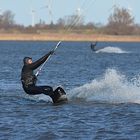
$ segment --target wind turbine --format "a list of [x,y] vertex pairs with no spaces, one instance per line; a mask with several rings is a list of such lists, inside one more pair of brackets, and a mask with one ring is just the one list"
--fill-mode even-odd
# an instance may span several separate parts
[[77,8],[76,11],[76,19],[75,19],[77,23],[77,25],[79,25],[81,20],[82,15],[81,17],[82,13],[80,8]]
[[81,13],[81,9],[79,8],[77,8],[76,13],[77,16],[80,17],[82,12]]
[[33,28],[35,25],[35,16],[36,12],[32,7],[31,9],[31,18],[32,24],[31,24]]
[[48,4],[40,8],[42,9],[46,8],[49,16],[49,21],[50,19],[49,23],[51,24],[53,22],[52,19],[53,14],[52,13],[52,0],[48,0],[47,3]]

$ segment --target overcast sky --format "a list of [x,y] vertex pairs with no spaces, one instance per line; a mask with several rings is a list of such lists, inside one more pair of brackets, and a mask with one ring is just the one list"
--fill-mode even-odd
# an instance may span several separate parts
[[[52,19],[55,24],[59,18],[63,18],[64,16],[71,15],[79,11],[79,13],[84,15],[85,19],[85,22],[89,22],[100,23],[104,24],[107,23],[107,20],[111,12],[114,5],[115,4],[121,7],[129,8],[132,14],[135,18],[135,22],[140,24],[140,0],[0,0],[0,13],[1,13],[6,10],[11,10],[15,15],[15,17],[16,23],[26,25],[31,25],[32,23],[31,9],[35,10],[35,23],[38,23],[40,19],[46,21],[44,22],[49,23]],[[52,16],[49,14],[50,13],[52,13]],[[47,4],[49,8],[47,8]],[[50,9],[50,12],[49,11],[48,9]]]

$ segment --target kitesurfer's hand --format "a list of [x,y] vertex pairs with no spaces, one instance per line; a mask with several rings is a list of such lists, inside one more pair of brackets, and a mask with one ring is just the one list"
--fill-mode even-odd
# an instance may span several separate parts
[[50,55],[51,55],[55,52],[54,51],[55,50],[50,51]]

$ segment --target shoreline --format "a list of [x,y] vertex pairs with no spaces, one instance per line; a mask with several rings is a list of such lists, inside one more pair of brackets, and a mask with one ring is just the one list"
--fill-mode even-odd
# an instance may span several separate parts
[[13,33],[9,33],[5,34],[7,33],[1,34],[0,32],[0,41],[57,41],[61,40],[62,41],[92,41],[109,42],[140,42],[140,36],[136,36],[132,35],[133,36],[127,35],[124,36],[120,35],[101,35],[95,34],[97,35],[89,34],[76,34],[72,33],[70,34],[54,33],[38,34],[24,34],[20,33],[14,34],[16,33],[11,34]]

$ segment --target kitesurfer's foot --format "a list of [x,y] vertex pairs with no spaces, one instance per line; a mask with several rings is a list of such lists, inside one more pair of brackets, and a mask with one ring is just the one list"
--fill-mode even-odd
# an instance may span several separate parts
[[59,87],[56,89],[61,96],[64,95],[66,95],[66,92],[62,89],[64,88]]
[[53,93],[50,97],[51,97],[54,103],[58,103],[62,102],[67,101],[66,92],[60,87],[58,87]]

